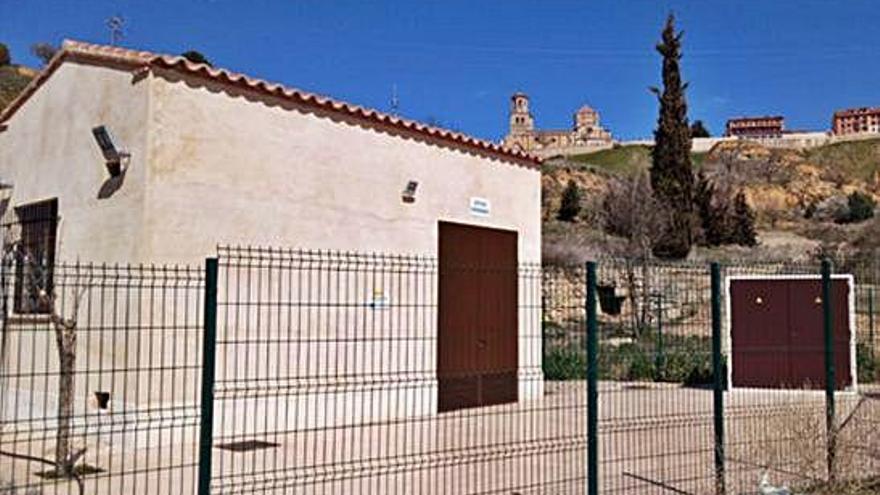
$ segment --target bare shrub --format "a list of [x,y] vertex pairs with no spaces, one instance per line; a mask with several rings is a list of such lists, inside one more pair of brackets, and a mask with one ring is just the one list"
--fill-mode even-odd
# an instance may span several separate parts
[[880,402],[864,397],[845,400],[838,399],[838,415],[833,436],[833,469],[830,476],[827,467],[828,440],[826,436],[825,400],[805,395],[811,392],[787,391],[779,393],[792,395],[780,407],[769,407],[761,413],[742,418],[737,433],[738,442],[730,453],[734,461],[743,462],[762,473],[761,477],[775,486],[789,486],[792,493],[803,493],[829,495],[864,495],[877,492],[880,487],[870,473],[877,472],[878,461],[877,454],[880,444],[873,419],[880,408]]
[[660,233],[661,209],[654,197],[651,188],[649,177],[646,172],[631,178],[615,178],[609,184],[609,189],[604,199],[602,209],[603,217],[602,222],[604,230],[610,234],[618,236],[627,240],[622,252],[612,253],[626,257],[645,257],[649,255],[652,244]]

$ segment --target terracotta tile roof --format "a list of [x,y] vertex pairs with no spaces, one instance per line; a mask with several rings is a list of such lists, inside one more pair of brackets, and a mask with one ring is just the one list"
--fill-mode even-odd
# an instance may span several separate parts
[[68,59],[126,67],[135,70],[149,70],[154,67],[172,70],[185,74],[206,78],[272,96],[289,99],[303,104],[424,135],[481,153],[508,158],[532,167],[537,167],[541,161],[539,157],[461,133],[428,125],[305,91],[226,70],[192,62],[180,56],[173,56],[104,45],[66,40],[58,52],[39,75],[0,113],[0,125],[6,122],[64,61]]

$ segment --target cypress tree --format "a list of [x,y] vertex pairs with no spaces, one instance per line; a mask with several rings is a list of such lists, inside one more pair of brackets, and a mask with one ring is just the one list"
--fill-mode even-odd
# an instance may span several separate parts
[[715,215],[713,200],[715,193],[715,188],[702,171],[700,171],[697,178],[695,194],[694,195],[694,206],[699,217],[702,230],[701,240],[703,245],[710,246],[715,246],[719,244],[714,227]]
[[699,239],[702,245],[713,247],[736,242],[735,222],[730,206],[730,199],[727,194],[717,189],[701,170],[697,175],[694,196],[694,205],[701,227],[702,235]]
[[734,243],[748,247],[752,247],[757,245],[757,237],[754,225],[755,217],[754,213],[748,204],[745,195],[743,191],[739,191],[734,198]]
[[705,126],[702,120],[697,120],[692,123],[690,127],[691,137],[694,138],[706,138],[711,137],[711,133],[709,131]]
[[581,204],[582,196],[580,188],[573,180],[569,180],[566,187],[563,192],[560,207],[557,216],[558,220],[570,222],[574,221],[581,210]]
[[687,114],[687,105],[684,93],[688,85],[682,82],[680,68],[682,32],[676,33],[674,16],[670,13],[656,48],[663,58],[662,67],[663,90],[652,88],[659,101],[658,126],[654,133],[655,145],[652,151],[651,184],[663,214],[659,227],[660,230],[652,248],[654,255],[660,258],[676,259],[685,258],[690,251],[693,240],[692,226],[694,221],[693,200],[694,180],[690,154],[691,140]]

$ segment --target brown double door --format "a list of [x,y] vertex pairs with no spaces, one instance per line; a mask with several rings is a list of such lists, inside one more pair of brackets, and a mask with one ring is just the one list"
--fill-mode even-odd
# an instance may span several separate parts
[[439,408],[440,412],[464,408],[512,402],[517,401],[517,347],[518,325],[517,302],[518,293],[517,282],[517,232],[441,222],[439,226],[439,271],[438,350],[437,359],[439,390]]
[[[815,279],[733,279],[730,286],[731,308],[731,332],[733,356],[732,383],[738,387],[786,388],[825,388],[824,330],[821,280]],[[849,285],[845,279],[833,279],[832,284],[832,308],[833,312],[835,379],[837,388],[843,388],[851,384],[850,362]]]

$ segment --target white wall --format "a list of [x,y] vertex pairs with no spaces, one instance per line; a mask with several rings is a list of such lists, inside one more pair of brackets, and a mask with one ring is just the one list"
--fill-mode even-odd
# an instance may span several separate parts
[[[63,64],[8,122],[8,129],[0,133],[0,181],[14,184],[10,204],[17,205],[58,197],[60,218],[57,259],[111,262],[130,262],[144,259],[148,254],[141,250],[143,238],[142,219],[145,185],[149,83],[147,79],[137,80],[127,71],[68,62]],[[105,199],[98,198],[102,189],[112,189],[104,160],[91,132],[91,128],[102,124],[108,126],[117,141],[132,153],[131,163],[121,188]],[[14,220],[7,215],[3,221]]]
[[[271,97],[257,97],[211,82],[184,81],[170,72],[153,80],[150,162],[145,220],[149,234],[149,251],[154,259],[196,262],[215,252],[216,244],[282,246],[336,250],[437,256],[439,220],[444,220],[518,231],[520,262],[540,262],[540,171],[517,163],[492,159],[387,129],[380,130]],[[436,318],[426,318],[423,327],[407,329],[414,335],[430,335],[404,348],[364,353],[377,358],[370,366],[388,373],[404,363],[429,377],[414,383],[385,384],[378,392],[347,385],[335,393],[298,394],[291,400],[306,408],[285,404],[284,409],[321,413],[296,415],[298,426],[313,426],[354,418],[365,420],[434,412],[436,408]],[[520,312],[520,397],[540,397],[542,390],[540,335],[539,314]],[[237,376],[289,375],[287,364],[260,358],[260,369],[243,370],[232,354],[219,357],[221,370],[231,366]],[[284,338],[287,327],[227,325],[227,337],[242,339],[256,331]],[[217,414],[230,418],[253,417],[244,412],[258,405],[254,400],[224,400]],[[492,213],[487,217],[473,216],[469,209],[472,196],[489,199]],[[405,204],[400,195],[410,179],[420,182],[415,203]],[[323,356],[344,356],[350,351],[341,344],[325,345]],[[233,428],[273,428],[263,422]],[[341,364],[330,358],[326,375]],[[347,321],[344,315],[330,315],[326,321]],[[293,355],[305,355],[305,350],[288,346]],[[352,407],[369,408],[354,415]]]
[[[258,98],[216,85],[182,81],[172,73],[134,77],[129,71],[70,63],[63,63],[10,121],[9,128],[0,134],[0,179],[14,183],[12,205],[57,197],[60,215],[58,260],[121,263],[180,263],[200,266],[206,256],[216,255],[218,244],[266,245],[427,255],[436,255],[440,219],[518,231],[520,262],[540,261],[540,172],[519,163],[487,157],[389,129],[380,130],[270,98]],[[76,409],[88,408],[93,387],[107,388],[117,400],[118,414],[144,409],[146,403],[178,404],[179,380],[195,381],[193,374],[152,381],[150,388],[131,393],[127,375],[117,380],[99,373],[77,384]],[[371,398],[373,404],[403,402],[419,406],[411,411],[375,409],[376,418],[432,412],[436,406],[435,337],[404,353],[424,360],[416,367],[431,376],[417,387],[405,386]],[[118,331],[108,328],[88,334],[102,343],[97,355],[91,347],[78,353],[89,358],[80,364],[106,369],[134,358],[144,365],[168,365],[161,327],[148,338],[153,344],[133,353]],[[534,397],[542,395],[539,313],[520,311],[520,397]],[[103,123],[133,156],[124,180],[108,195],[108,174],[90,129]],[[32,395],[35,386],[49,393],[36,407],[45,412],[53,408],[52,384],[6,388],[7,393]],[[335,404],[346,418],[353,409],[338,399],[358,391],[301,398],[309,403]],[[471,196],[491,200],[490,216],[473,216],[468,209]],[[400,194],[410,179],[419,181],[415,204],[403,204]],[[255,402],[231,400],[219,406],[243,413]],[[39,353],[49,370],[57,369],[54,347]],[[429,318],[415,332],[436,336],[436,318]],[[315,425],[333,418],[304,417],[298,425]],[[10,366],[30,367],[30,354]]]
[[[516,230],[520,236],[520,261],[540,261],[540,174],[538,170],[421,140],[417,135],[402,136],[364,126],[362,122],[340,120],[338,115],[317,114],[275,98],[256,98],[213,84],[193,87],[169,74],[171,80],[156,78],[152,87],[153,115],[151,138],[147,222],[150,235],[149,252],[157,259],[200,261],[200,257],[213,253],[217,243],[287,246],[430,255],[436,253],[439,219]],[[469,198],[476,196],[491,200],[492,214],[485,218],[469,214]],[[400,194],[410,179],[419,181],[415,204],[402,203]]]

